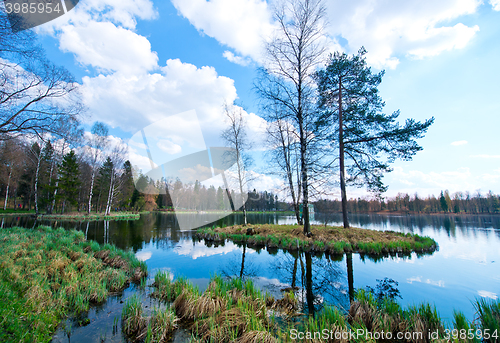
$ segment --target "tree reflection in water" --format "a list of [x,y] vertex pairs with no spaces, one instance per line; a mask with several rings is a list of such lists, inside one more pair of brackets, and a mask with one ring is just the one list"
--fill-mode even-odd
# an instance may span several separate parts
[[258,268],[247,255],[247,248],[246,244],[240,245],[238,243],[238,247],[243,247],[242,255],[240,259],[233,258],[229,260],[221,270],[221,274],[226,277],[252,278],[258,276]]
[[[315,256],[309,252],[295,252],[281,254],[274,259],[271,265],[272,269],[280,280],[291,286],[281,289],[285,291],[293,290],[302,306],[303,311],[313,316],[326,304],[332,304],[347,310],[349,307],[349,293],[346,287],[346,277],[345,272],[341,266],[342,258],[338,259],[325,255],[323,257]],[[351,276],[352,274],[352,257],[351,259]]]

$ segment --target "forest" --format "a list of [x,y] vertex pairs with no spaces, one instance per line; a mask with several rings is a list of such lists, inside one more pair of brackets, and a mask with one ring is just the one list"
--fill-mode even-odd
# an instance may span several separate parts
[[[99,150],[90,148],[95,137],[102,137],[96,134],[85,141],[88,145],[69,148],[68,144],[59,141],[55,145],[49,140],[43,144],[17,138],[0,142],[0,193],[3,197],[2,209],[34,210],[38,213],[65,213],[73,211],[83,212],[140,211],[150,211],[156,209],[194,210],[198,211],[213,210],[222,210],[227,208],[229,198],[227,192],[220,187],[206,186],[197,181],[193,184],[182,183],[179,179],[155,182],[134,169],[129,161],[125,159],[124,150],[115,148]],[[283,210],[288,208],[288,204],[278,201],[278,196],[266,191],[257,191],[255,189],[246,195],[248,200],[246,204],[248,211],[270,211],[279,208]],[[230,199],[239,196],[233,189],[230,193]],[[136,189],[148,189],[147,193],[141,193]],[[137,177],[137,188],[134,184],[134,172]],[[164,192],[167,186],[170,192]]]

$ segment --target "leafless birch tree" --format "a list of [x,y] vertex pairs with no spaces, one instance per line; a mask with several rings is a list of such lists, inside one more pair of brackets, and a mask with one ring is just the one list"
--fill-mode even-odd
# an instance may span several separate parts
[[95,179],[97,168],[98,162],[100,162],[101,158],[108,143],[108,127],[103,123],[99,122],[95,122],[91,130],[91,135],[88,139],[88,145],[90,149],[90,157],[91,179],[87,211],[89,215],[92,208],[92,201]]
[[283,0],[278,3],[274,12],[274,16],[278,29],[272,40],[266,43],[266,58],[265,65],[262,71],[262,76],[257,83],[256,87],[259,94],[267,104],[285,109],[283,119],[288,119],[296,126],[299,136],[302,195],[304,234],[310,236],[310,223],[308,210],[310,178],[309,172],[310,162],[310,145],[315,136],[313,132],[314,127],[315,111],[314,81],[312,76],[316,69],[323,60],[325,53],[324,17],[326,11],[322,0]]
[[247,153],[251,146],[246,133],[246,123],[243,114],[243,110],[233,105],[224,104],[224,110],[229,126],[222,132],[221,137],[231,150],[227,151],[225,157],[233,161],[234,159],[236,166],[236,173],[235,177],[240,194],[244,219],[244,225],[247,225],[246,199],[245,194],[247,193],[248,179],[247,170],[252,163],[252,159]]

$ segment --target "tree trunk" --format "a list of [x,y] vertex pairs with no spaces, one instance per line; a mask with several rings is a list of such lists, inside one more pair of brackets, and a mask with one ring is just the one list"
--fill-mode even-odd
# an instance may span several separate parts
[[52,206],[50,210],[50,214],[51,213],[54,211],[55,207],[56,199],[58,188],[58,184],[59,180],[57,178],[56,182],[54,192],[52,204]]
[[296,278],[298,263],[298,252],[297,255],[295,258],[293,270],[292,275],[292,280],[291,285],[292,289],[295,289],[296,285]]
[[344,153],[343,130],[343,122],[342,99],[342,82],[340,77],[339,80],[339,95],[338,99],[339,113],[339,152],[340,174],[340,178],[341,194],[342,204],[343,224],[344,228],[349,228],[349,225],[347,213],[347,202],[346,189],[345,176]]
[[89,196],[88,209],[87,213],[90,214],[91,210],[92,199],[93,195],[93,191],[95,176],[95,168],[93,168],[92,171],[91,185],[90,190]]
[[6,191],[6,193],[4,205],[4,211],[6,210],[8,201],[9,191],[11,177],[12,171],[12,166],[10,169],[8,180]]
[[310,229],[310,225],[308,207],[308,186],[306,152],[306,140],[304,136],[305,135],[303,126],[302,113],[299,117],[300,140],[301,160],[301,171],[302,181],[303,203],[303,214],[302,218],[304,227],[303,228],[303,234],[309,237],[311,234]]
[[244,269],[245,256],[246,252],[246,245],[244,242],[243,247],[242,260],[240,274],[240,279],[242,278]]
[[108,215],[110,211],[111,200],[113,195],[114,187],[113,188],[114,180],[114,173],[112,170],[110,181],[110,188],[108,193],[108,197],[105,212],[105,214]]
[[353,274],[352,257],[352,253],[346,253],[347,270],[348,282],[348,289],[350,303],[354,301],[354,287]]
[[244,218],[244,226],[247,226],[247,222],[246,203],[243,197],[243,183],[242,176],[243,178],[240,162],[240,158],[238,150],[237,152],[237,159],[238,175],[238,179],[239,183],[240,193],[242,200],[242,206]]
[[313,292],[312,269],[312,257],[310,252],[305,252],[306,268],[306,293],[307,303],[309,315],[312,315],[314,319],[315,312],[314,301],[315,298]]
[[35,212],[38,216],[39,211],[38,206],[38,185],[39,173],[41,158],[41,154],[42,150],[40,148],[40,152],[39,155],[37,159],[37,165],[35,177],[34,195],[35,197]]

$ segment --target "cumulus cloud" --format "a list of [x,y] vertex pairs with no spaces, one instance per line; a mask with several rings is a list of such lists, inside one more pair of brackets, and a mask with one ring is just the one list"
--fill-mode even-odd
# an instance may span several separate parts
[[493,292],[482,290],[478,290],[478,295],[481,297],[485,298],[489,298],[495,300],[498,298],[497,294]]
[[133,31],[137,25],[136,18],[145,19],[155,19],[157,15],[150,0],[89,0],[82,1],[71,11],[64,15],[37,28],[37,32],[50,34],[59,39],[61,51],[73,53],[77,61],[83,65],[89,65],[104,73],[121,72],[130,75],[152,70],[156,68],[158,59],[156,53],[151,50],[150,42],[144,37],[139,35]]
[[182,150],[181,146],[170,141],[165,139],[161,139],[157,144],[160,149],[168,154],[176,154],[181,152]]
[[[370,0],[350,1],[330,0],[326,2],[328,13],[327,18],[331,24],[327,30],[331,37],[341,37],[347,40],[348,50],[356,51],[360,46],[365,46],[369,52],[368,61],[378,67],[396,68],[401,55],[407,55],[414,58],[421,58],[438,55],[444,51],[464,48],[480,28],[476,26],[467,26],[462,23],[447,26],[447,22],[475,12],[482,0],[445,0],[437,2],[432,0],[413,0],[405,1],[391,0],[383,2],[375,2]],[[243,56],[249,56],[259,62],[262,50],[261,39],[270,37],[274,27],[271,10],[265,1],[255,0],[172,0],[180,13],[185,17],[200,31],[216,39],[220,42],[234,49]],[[226,58],[236,63],[241,62],[236,56],[227,54]],[[495,9],[500,8],[499,0],[490,0]]]
[[368,60],[371,64],[382,67],[395,67],[399,61],[397,56],[402,55],[418,58],[436,55],[447,50],[463,48],[479,29],[477,26],[469,27],[461,23],[447,27],[446,22],[474,12],[481,3],[481,0],[446,0],[438,2],[430,0],[412,0],[403,2],[395,0],[383,2],[375,2],[367,0],[354,2],[328,1],[328,10],[332,33],[339,34],[347,40],[349,47],[354,50],[363,45],[369,52]]
[[63,26],[59,35],[60,49],[65,52],[69,52],[74,54],[77,61],[83,65],[90,65],[104,72],[114,72],[118,71],[128,75],[137,74],[157,68],[158,57],[155,52],[151,52],[151,44],[146,38],[124,28],[115,26],[115,24],[108,22],[89,21],[88,23],[77,25],[67,25]]
[[498,11],[500,11],[500,0],[490,0],[490,3],[493,9],[493,10]]
[[239,56],[233,55],[235,54],[230,51],[226,50],[225,52],[224,50],[223,57],[225,58],[229,61],[240,65],[242,66],[246,66],[250,64],[251,62],[251,60],[250,59]]
[[273,26],[271,22],[271,13],[265,0],[214,0],[210,1],[200,0],[172,0],[172,2],[179,12],[186,18],[201,32],[236,50],[240,54],[251,57],[255,60],[259,60],[262,50],[262,38],[270,35],[273,30]]
[[468,142],[465,140],[461,140],[459,141],[455,141],[450,144],[453,146],[457,146],[466,145]]
[[[219,76],[213,67],[197,67],[176,59],[167,61],[165,66],[161,68],[160,72],[129,76],[120,73],[83,78],[83,93],[85,102],[92,110],[95,119],[100,118],[113,126],[118,126],[127,131],[133,132],[172,115],[195,109],[200,122],[200,126],[208,132],[215,128],[219,133],[223,122],[221,105],[224,101],[233,102],[237,96],[233,80],[223,76]],[[174,131],[181,131],[182,127],[170,127]],[[187,133],[190,127],[185,127]],[[174,140],[173,143],[180,144]]]

